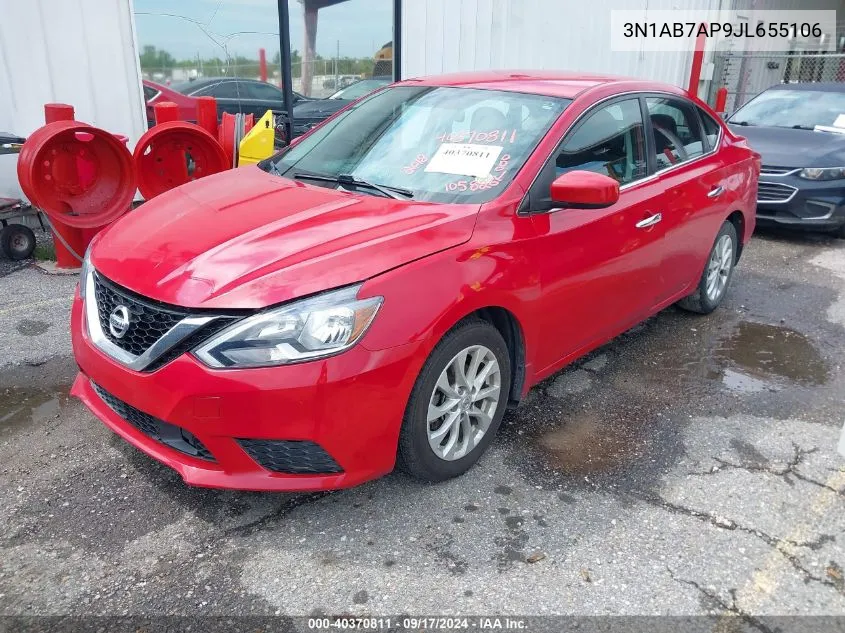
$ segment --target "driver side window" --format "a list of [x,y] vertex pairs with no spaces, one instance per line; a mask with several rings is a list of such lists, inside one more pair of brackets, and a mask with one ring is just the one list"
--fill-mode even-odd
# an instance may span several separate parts
[[591,113],[565,141],[556,160],[556,177],[573,170],[586,170],[609,176],[618,181],[620,185],[631,183],[648,175],[643,121],[639,101],[636,97],[610,104]]
[[666,98],[647,98],[646,102],[654,136],[657,169],[662,170],[698,157],[704,153],[704,146],[702,134],[695,113],[690,106],[676,99]]

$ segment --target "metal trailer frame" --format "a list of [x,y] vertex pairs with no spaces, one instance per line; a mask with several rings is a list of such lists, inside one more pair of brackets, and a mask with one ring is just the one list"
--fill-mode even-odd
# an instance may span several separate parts
[[[21,199],[0,197],[0,250],[9,258],[15,260],[26,259],[31,256],[35,248],[35,235],[29,227],[23,224],[9,221],[17,218],[36,217],[42,230],[46,230],[40,210]],[[12,134],[0,133],[0,155],[18,154],[25,139]]]

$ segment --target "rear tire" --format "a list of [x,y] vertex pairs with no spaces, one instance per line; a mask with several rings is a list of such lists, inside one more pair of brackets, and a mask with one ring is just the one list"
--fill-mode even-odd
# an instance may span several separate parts
[[11,260],[17,261],[29,258],[32,254],[36,246],[36,238],[34,232],[27,226],[20,224],[10,224],[0,231],[0,250]]
[[400,434],[397,457],[397,466],[414,477],[425,481],[438,482],[461,475],[473,466],[493,441],[507,406],[511,380],[510,356],[504,339],[494,325],[477,318],[470,318],[461,322],[446,334],[433,350],[418,376],[406,409]]
[[701,314],[708,314],[716,309],[722,302],[727,292],[734,270],[738,248],[738,241],[735,226],[730,222],[726,221],[722,226],[715,240],[703,272],[694,292],[677,303],[679,307],[685,310]]

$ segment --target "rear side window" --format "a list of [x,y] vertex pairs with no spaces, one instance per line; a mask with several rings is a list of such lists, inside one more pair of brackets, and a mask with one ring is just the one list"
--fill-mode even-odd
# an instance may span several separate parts
[[646,98],[647,108],[651,120],[656,156],[657,169],[662,170],[695,158],[704,154],[705,148],[702,135],[692,105],[674,98]]
[[613,103],[592,112],[565,141],[556,159],[556,177],[573,170],[587,170],[612,177],[623,185],[645,177],[648,173],[645,149],[644,125],[638,98]]
[[283,97],[281,91],[268,84],[260,83],[247,83],[249,84],[244,84],[248,90],[249,97],[254,99],[278,101],[281,103]]
[[715,149],[718,143],[721,130],[720,124],[712,118],[712,116],[702,109],[698,108],[699,115],[704,129],[704,133],[707,138],[710,149]]
[[194,93],[197,96],[212,96],[216,98],[238,98],[240,92],[240,98],[248,98],[245,89],[239,87],[238,82],[232,81],[224,81],[212,84]]
[[144,98],[147,103],[149,101],[159,94],[159,91],[149,86],[144,86],[143,90],[144,92]]

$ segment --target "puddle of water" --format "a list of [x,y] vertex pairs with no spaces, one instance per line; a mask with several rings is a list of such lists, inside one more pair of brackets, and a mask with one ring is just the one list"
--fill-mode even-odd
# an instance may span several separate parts
[[563,427],[545,434],[539,440],[539,444],[550,465],[557,470],[571,474],[586,474],[612,471],[640,457],[643,450],[642,443],[637,440],[636,435],[630,428],[618,422],[605,424],[601,423],[597,413],[585,411],[568,419]]
[[729,337],[723,341],[716,351],[716,357],[734,366],[739,371],[732,374],[723,373],[723,381],[728,387],[735,386],[741,391],[759,391],[766,387],[764,382],[761,388],[760,379],[777,377],[804,384],[817,385],[825,383],[830,375],[828,366],[812,342],[804,335],[789,328],[743,321]]
[[55,387],[51,389],[20,388],[16,387],[0,390],[0,433],[4,433],[10,430],[54,418],[58,415],[69,399],[69,387]]
[[[640,361],[630,362],[622,371],[592,374],[596,388],[587,395],[577,394],[563,411],[555,398],[536,398],[525,417],[513,425],[532,438],[533,459],[515,452],[514,461],[534,481],[555,486],[561,475],[590,476],[592,481],[605,474],[634,473],[623,478],[613,477],[614,486],[651,476],[683,451],[682,439],[676,424],[672,422],[677,394],[683,394],[683,404],[695,402],[699,398],[720,398],[711,381],[718,381],[724,389],[741,394],[757,394],[761,398],[788,390],[789,385],[821,385],[829,380],[832,371],[812,340],[801,333],[787,327],[743,321],[734,326],[707,329],[689,328],[691,333],[665,338],[665,344],[652,344]],[[635,350],[639,349],[633,342],[629,346]]]
[[[729,368],[725,368],[721,373],[721,380],[724,386],[732,391],[743,393],[758,393],[767,391],[772,392],[777,391],[780,389],[771,383]],[[716,372],[718,378],[719,372]]]

